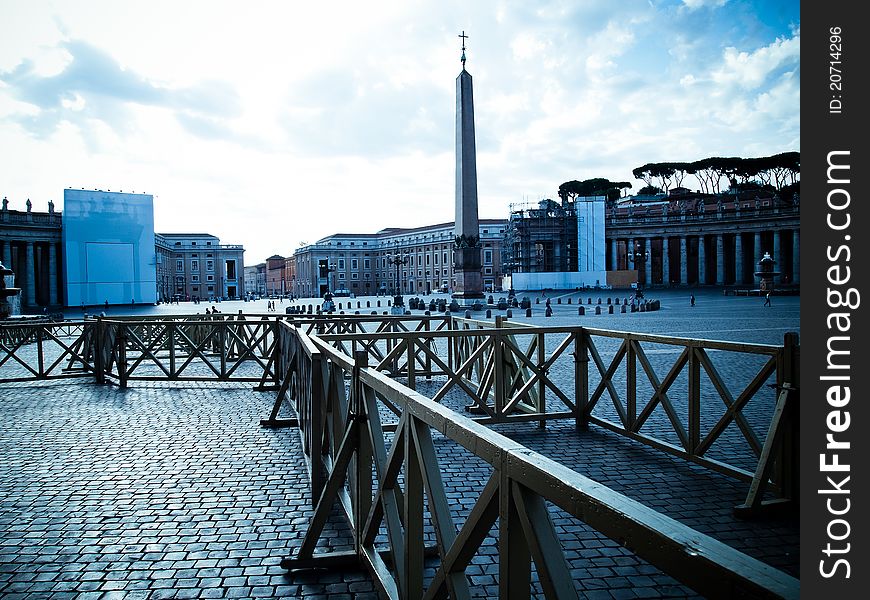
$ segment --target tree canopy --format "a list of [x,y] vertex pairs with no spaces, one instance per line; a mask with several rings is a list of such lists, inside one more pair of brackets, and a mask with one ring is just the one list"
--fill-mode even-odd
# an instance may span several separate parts
[[594,196],[606,196],[608,204],[615,202],[621,195],[621,189],[630,189],[633,185],[629,182],[613,182],[605,178],[593,178],[582,181],[573,180],[564,183],[559,186],[558,195],[564,201],[568,199],[574,200],[579,197]]
[[800,152],[784,152],[773,156],[752,158],[730,157],[710,157],[692,162],[670,162],[648,163],[633,170],[633,175],[644,182],[647,187],[659,187],[666,193],[670,187],[679,187],[687,174],[694,175],[698,182],[703,193],[715,194],[720,193],[723,178],[735,188],[755,182],[763,187],[769,185],[781,192],[783,187],[796,183],[800,170]]

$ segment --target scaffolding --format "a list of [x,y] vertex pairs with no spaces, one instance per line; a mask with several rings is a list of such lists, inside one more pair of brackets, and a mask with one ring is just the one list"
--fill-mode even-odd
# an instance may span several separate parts
[[577,271],[577,217],[573,201],[567,200],[560,203],[550,199],[544,199],[536,203],[514,203],[510,205],[511,214],[505,230],[503,245],[503,262],[510,273],[566,272]]

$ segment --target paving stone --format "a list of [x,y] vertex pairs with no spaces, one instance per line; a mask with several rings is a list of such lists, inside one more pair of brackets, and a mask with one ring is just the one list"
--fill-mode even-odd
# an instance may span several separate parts
[[[270,410],[273,396],[239,383],[132,382],[126,391],[112,385],[98,386],[83,379],[0,386],[0,419],[6,424],[0,446],[0,594],[4,599],[29,596],[101,598],[258,597],[376,598],[374,585],[365,571],[286,573],[279,562],[298,548],[312,513],[298,431],[260,429],[259,420]],[[542,430],[532,424],[497,426],[496,430],[678,520],[796,575],[799,562],[799,533],[795,521],[786,518],[744,522],[733,518],[731,508],[742,501],[746,486],[595,427],[580,433],[569,423],[551,422]],[[695,598],[694,594],[607,537],[549,507],[583,598]],[[454,518],[461,525],[493,469],[438,433],[433,436]],[[491,597],[498,592],[498,554],[493,529],[469,565],[473,598]],[[350,531],[335,513],[317,550],[353,548]],[[460,406],[464,400],[452,394],[444,403]],[[427,523],[424,535],[434,541],[434,529]],[[436,389],[442,384],[435,378],[428,384]]]

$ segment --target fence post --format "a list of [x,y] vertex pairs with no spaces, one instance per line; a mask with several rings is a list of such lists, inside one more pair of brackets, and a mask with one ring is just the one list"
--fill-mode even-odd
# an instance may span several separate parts
[[637,366],[637,355],[633,336],[629,335],[626,339],[627,346],[626,363],[626,429],[633,432],[637,416],[637,378],[636,374]]
[[588,378],[589,374],[588,367],[589,362],[588,349],[588,334],[586,328],[582,326],[575,335],[574,351],[575,371],[575,428],[584,430],[588,429],[589,417],[587,410],[589,398],[589,382]]
[[176,363],[175,342],[177,325],[175,321],[168,322],[167,332],[169,357],[170,375],[170,379],[176,379]]
[[351,418],[359,419],[359,424],[363,427],[363,431],[359,430],[356,461],[355,492],[353,502],[355,513],[354,517],[355,525],[354,531],[355,545],[358,555],[362,556],[362,536],[366,521],[372,505],[372,485],[373,451],[371,445],[371,440],[368,434],[368,417],[364,398],[365,390],[360,376],[361,370],[368,367],[368,360],[367,353],[363,351],[355,352],[352,379]]
[[105,384],[104,347],[104,340],[105,338],[102,321],[98,319],[95,323],[90,323],[84,322],[83,327],[91,330],[90,341],[91,349],[93,353],[95,374],[95,383],[100,384]]
[[118,335],[117,339],[118,343],[118,360],[119,384],[122,389],[127,388],[127,381],[128,377],[127,368],[126,350],[127,332],[126,330],[127,326],[124,322],[117,325],[118,329]]
[[37,379],[45,379],[46,375],[44,372],[44,355],[43,340],[44,324],[37,324],[36,334],[37,340],[38,364],[38,372]]
[[776,461],[776,481],[780,484],[782,496],[796,502],[799,498],[800,449],[799,445],[800,437],[800,388],[799,381],[800,347],[798,334],[794,332],[788,332],[784,335],[782,379],[780,389],[788,390],[788,395],[784,409],[784,425],[778,442],[777,455],[780,459]]
[[698,358],[697,350],[694,345],[688,345],[688,412],[689,454],[694,457],[700,442],[700,415],[701,411],[700,402],[700,362]]

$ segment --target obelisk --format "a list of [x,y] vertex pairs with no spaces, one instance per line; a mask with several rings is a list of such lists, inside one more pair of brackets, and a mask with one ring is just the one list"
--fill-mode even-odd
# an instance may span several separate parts
[[456,80],[456,173],[455,208],[454,277],[455,281],[453,297],[461,306],[468,307],[484,297],[481,270],[481,254],[479,234],[477,183],[472,84],[472,78],[465,68],[465,38],[464,30],[460,36],[462,40],[462,70]]

